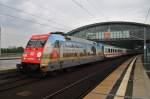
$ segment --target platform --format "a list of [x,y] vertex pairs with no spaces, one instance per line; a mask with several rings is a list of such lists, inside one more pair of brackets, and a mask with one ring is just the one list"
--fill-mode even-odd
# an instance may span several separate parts
[[16,64],[20,63],[20,59],[16,59],[12,60],[0,60],[0,71],[12,69],[16,69]]
[[150,89],[150,80],[144,67],[142,61],[142,56],[140,55],[126,61],[122,64],[115,70],[104,80],[99,84],[98,84],[96,88],[95,88],[84,97],[84,99],[125,99],[123,98],[130,99],[150,99],[150,93],[149,95]]
[[19,56],[15,56],[17,57],[0,57],[0,60],[12,60],[17,59],[21,59],[21,57]]

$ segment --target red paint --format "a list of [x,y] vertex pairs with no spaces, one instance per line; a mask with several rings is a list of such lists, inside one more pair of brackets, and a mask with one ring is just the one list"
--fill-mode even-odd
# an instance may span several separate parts
[[[42,54],[44,49],[44,45],[43,47],[35,47],[37,48],[33,47],[25,48],[24,51],[24,53],[22,57],[22,62],[27,63],[35,63],[39,64],[41,61]],[[40,35],[33,35],[31,38],[31,40],[47,40],[50,34],[44,34]],[[37,53],[39,53],[40,51],[41,55],[40,58],[39,56],[38,58]]]
[[34,35],[30,38],[33,40],[47,40],[50,34],[44,34],[40,35]]
[[109,39],[110,37],[110,32],[104,32],[104,39]]
[[[25,50],[24,48],[24,53],[22,57],[22,62],[29,63],[40,63],[40,60],[38,60],[42,57],[37,57],[37,53],[41,52],[42,53],[43,52],[43,48],[26,48]],[[42,56],[42,55],[41,54],[41,56]]]
[[51,59],[58,59],[59,58],[59,54],[56,49],[53,49],[53,50],[50,56]]

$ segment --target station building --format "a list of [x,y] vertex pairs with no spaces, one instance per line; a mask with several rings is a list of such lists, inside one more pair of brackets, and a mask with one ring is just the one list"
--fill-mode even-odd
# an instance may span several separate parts
[[[108,44],[125,48],[132,49],[132,50],[144,52],[144,45],[147,44],[147,47],[145,46],[146,55],[150,55],[150,54],[147,53],[150,53],[150,34],[150,25],[146,24],[131,22],[113,21],[115,22],[105,22],[92,24],[80,27],[69,32],[68,33],[69,35],[94,41],[103,43]],[[146,42],[144,44],[144,40],[145,38]]]

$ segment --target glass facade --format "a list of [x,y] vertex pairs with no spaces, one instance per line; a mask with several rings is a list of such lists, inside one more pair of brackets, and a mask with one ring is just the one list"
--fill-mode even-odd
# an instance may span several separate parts
[[148,44],[147,45],[147,56],[150,57],[150,43]]
[[[144,36],[144,26],[140,25],[132,24],[123,24],[125,23],[120,24],[114,23],[116,24],[112,24],[102,25],[103,24],[98,25],[86,26],[88,27],[79,29],[76,31],[71,32],[71,35],[77,37],[86,39],[95,40],[112,40],[117,39],[115,40],[122,39],[120,40],[124,39],[128,39],[143,40]],[[150,27],[147,27],[146,26],[145,31],[147,35],[147,39],[150,39]]]
[[[144,51],[144,54],[150,56],[150,29],[150,25],[143,24],[139,23],[129,22],[105,22],[101,23],[98,23],[81,27],[70,32],[68,32],[69,35],[85,39],[87,39],[100,42],[107,44],[108,44],[125,48],[134,50],[134,52],[139,52],[143,53]],[[145,48],[147,49],[143,49],[144,43],[144,39],[146,39],[146,43],[148,43],[149,45]]]

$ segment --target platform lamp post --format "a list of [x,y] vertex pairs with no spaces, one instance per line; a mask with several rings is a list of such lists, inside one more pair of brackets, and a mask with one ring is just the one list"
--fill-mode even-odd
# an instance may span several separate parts
[[[146,61],[147,57],[147,46],[146,42],[147,38],[146,37],[147,35],[145,27],[144,28],[144,61]],[[146,22],[150,12],[150,8],[149,7],[148,11],[147,15],[146,15],[144,23],[146,24]]]
[[0,26],[0,57],[1,55],[1,36],[2,28],[0,24]]
[[146,61],[146,58],[147,54],[146,56],[147,53],[146,48],[147,50],[146,41],[146,30],[144,26],[144,61]]

